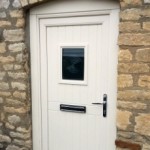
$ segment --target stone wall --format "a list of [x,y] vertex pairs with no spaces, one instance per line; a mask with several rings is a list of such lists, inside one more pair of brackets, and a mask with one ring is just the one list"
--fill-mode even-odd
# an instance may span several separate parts
[[120,20],[120,29],[119,42],[120,49],[119,53],[118,78],[118,100],[117,123],[117,128],[118,128],[116,144],[121,148],[129,149],[134,150],[150,150],[150,4],[150,0],[144,0],[146,1],[138,0],[122,0],[120,4],[121,4]]
[[[150,150],[150,0],[120,0],[121,7],[120,18],[120,27],[119,44],[120,48],[119,52],[118,79],[118,95],[117,128],[118,129],[116,143],[118,150]],[[29,58],[30,50],[28,47],[27,40],[25,40],[30,38],[25,29],[26,26],[30,26],[26,22],[26,10],[33,6],[45,1],[47,0],[0,0],[0,149],[5,150],[32,150],[31,123],[30,79]]]

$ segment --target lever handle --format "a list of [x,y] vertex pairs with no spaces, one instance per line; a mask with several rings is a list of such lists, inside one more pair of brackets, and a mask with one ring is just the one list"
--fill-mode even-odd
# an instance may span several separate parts
[[103,103],[93,103],[91,104],[98,105],[103,105],[103,117],[107,117],[107,94],[104,94],[103,97]]

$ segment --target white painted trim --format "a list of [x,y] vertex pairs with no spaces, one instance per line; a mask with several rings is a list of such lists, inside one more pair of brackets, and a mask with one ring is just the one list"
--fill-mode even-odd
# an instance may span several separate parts
[[[59,66],[59,76],[58,74],[59,83],[63,84],[67,84],[80,85],[87,85],[88,80],[87,77],[88,79],[87,70],[87,66],[88,60],[87,62],[88,58],[87,59],[88,55],[88,44],[86,43],[75,43],[77,44],[73,43],[74,44],[68,43],[63,43],[59,45],[58,48],[58,53],[60,57],[59,62],[58,60]],[[84,79],[83,81],[67,80],[62,79],[62,48],[84,48]]]
[[[45,13],[46,9],[44,11],[44,6],[40,8],[32,9],[31,11],[30,20],[30,24],[31,56],[31,75],[32,97],[32,114],[33,136],[33,149],[36,150],[47,150],[48,147],[46,143],[46,139],[45,138],[42,142],[42,135],[41,130],[47,126],[46,124],[43,128],[41,124],[42,120],[42,116],[41,110],[47,110],[48,105],[46,101],[47,97],[47,92],[41,91],[41,79],[46,79],[42,82],[46,83],[47,77],[41,77],[40,73],[43,69],[47,67],[45,64],[41,64],[41,59],[44,59],[45,57],[41,55],[40,45],[39,38],[40,37],[39,32],[39,23],[42,18],[63,17],[69,15],[75,15],[82,16],[86,14],[86,13],[89,14],[93,15],[98,13],[104,15],[102,14],[106,14],[110,15],[110,24],[111,28],[115,28],[115,30],[110,30],[110,34],[112,38],[109,39],[109,43],[110,47],[109,48],[110,54],[108,58],[108,62],[112,66],[109,70],[109,78],[108,76],[109,83],[108,90],[107,88],[109,102],[113,103],[114,108],[116,108],[117,87],[117,51],[118,47],[117,45],[118,27],[118,23],[119,19],[118,15],[119,13],[118,4],[116,5],[110,9],[111,5],[110,5],[108,9],[106,8],[105,11],[94,11],[88,12],[72,13],[65,13],[49,14]],[[112,125],[109,132],[108,130],[106,134],[111,136],[112,141],[108,141],[107,149],[105,150],[115,150],[115,146],[114,144],[114,148],[108,146],[113,144],[111,143],[114,142],[116,138],[116,122],[114,122],[116,119],[116,110],[114,110],[112,114],[109,114],[111,119],[107,123],[108,125],[112,124]],[[44,95],[45,103],[44,101],[45,106],[40,107],[41,105],[41,97],[43,97]],[[115,79],[112,79],[111,73],[112,75],[113,73],[116,77]],[[46,34],[46,30],[43,34],[43,35]],[[102,10],[101,6],[99,10]],[[117,9],[115,10],[110,10],[112,9]],[[43,117],[47,117],[48,116],[43,116]],[[56,9],[57,13],[58,9]],[[42,58],[39,57],[41,56]]]

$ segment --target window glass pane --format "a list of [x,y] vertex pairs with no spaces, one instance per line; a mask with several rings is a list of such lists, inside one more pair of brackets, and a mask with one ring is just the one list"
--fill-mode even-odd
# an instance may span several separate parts
[[62,51],[62,79],[69,80],[84,80],[84,48],[63,48]]

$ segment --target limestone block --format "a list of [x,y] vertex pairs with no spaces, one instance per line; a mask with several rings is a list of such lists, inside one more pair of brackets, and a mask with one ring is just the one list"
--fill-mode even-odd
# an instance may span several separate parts
[[23,11],[21,10],[12,10],[14,11],[10,11],[10,16],[13,18],[23,18]]
[[31,148],[32,143],[31,140],[26,141],[22,140],[14,139],[13,143],[17,145],[24,146],[30,148]]
[[14,107],[18,106],[22,106],[26,105],[22,102],[21,101],[9,98],[5,98],[7,99],[4,101],[6,101],[6,105],[9,106],[16,106]]
[[6,82],[0,82],[0,90],[8,90],[9,88],[9,84]]
[[150,146],[150,144],[146,143],[145,145],[144,143],[142,150],[149,150]]
[[6,128],[9,129],[14,130],[15,128],[16,127],[12,125],[7,122],[5,125]]
[[8,107],[4,106],[4,111],[10,113],[18,113],[23,114],[27,112],[29,110],[25,109],[25,107],[16,108],[12,107]]
[[122,130],[126,130],[129,125],[131,124],[130,120],[129,120],[132,114],[131,112],[127,111],[118,110],[117,113],[117,127]]
[[147,105],[143,103],[137,102],[131,102],[123,101],[119,101],[117,102],[118,106],[119,107],[125,109],[136,109],[143,110],[147,108]]
[[8,0],[0,0],[0,9],[3,8],[7,9],[9,7],[10,3],[10,1]]
[[9,70],[13,70],[13,64],[6,64],[4,65],[3,66],[4,70],[8,71]]
[[128,50],[120,50],[119,53],[119,61],[122,62],[130,62],[132,59],[132,55],[130,51]]
[[143,49],[138,49],[136,53],[136,56],[135,57],[137,61],[146,62],[150,62],[150,48],[145,48]]
[[28,139],[32,136],[31,135],[30,133],[25,134],[17,132],[10,132],[10,136],[14,138],[27,139]]
[[23,41],[24,39],[24,30],[22,29],[17,29],[15,30],[4,30],[3,35],[6,41],[15,42]]
[[136,132],[143,135],[150,136],[150,114],[138,114],[140,115],[136,117],[135,120],[136,123],[135,128],[135,132]]
[[18,18],[16,25],[16,27],[21,28],[23,28],[25,25],[25,19],[23,18],[19,19]]
[[6,51],[6,43],[2,42],[4,43],[0,43],[0,53],[5,53]]
[[137,32],[141,30],[141,27],[140,23],[128,22],[120,22],[119,26],[119,30],[122,32],[131,32],[136,31]]
[[144,17],[150,17],[150,8],[145,8],[144,10],[143,8],[141,15]]
[[23,79],[27,78],[27,74],[24,72],[16,72],[18,73],[14,72],[8,72],[8,76],[14,79]]
[[146,75],[142,75],[144,76],[140,76],[138,81],[138,85],[141,87],[145,87],[150,89],[150,76]]
[[2,21],[1,19],[0,23],[0,27],[4,27],[11,26],[11,22],[9,21]]
[[121,7],[126,7],[130,5],[135,6],[140,6],[142,4],[142,0],[122,0],[121,2],[120,0]]
[[148,91],[144,90],[125,90],[123,91],[118,91],[118,100],[122,100],[133,101],[140,101],[138,102],[145,100],[150,100],[150,91],[146,90]]
[[37,0],[29,0],[30,5],[31,4],[33,4],[39,1]]
[[0,57],[0,63],[11,63],[15,61],[14,57],[10,56],[5,56],[7,57],[1,56]]
[[0,18],[6,18],[6,13],[4,12],[0,12]]
[[25,50],[25,44],[23,43],[16,43],[14,44],[10,44],[8,47],[8,49],[12,52],[19,52]]
[[11,84],[13,89],[24,90],[26,90],[27,87],[26,84],[18,82],[12,82]]
[[4,100],[2,99],[4,98],[0,97],[0,104],[2,104]]
[[148,73],[150,69],[148,65],[149,64],[139,63],[120,63],[118,66],[118,71],[121,73]]
[[13,94],[14,97],[17,98],[22,99],[26,99],[26,93],[25,92],[15,91]]
[[22,54],[17,54],[16,59],[17,62],[21,63],[23,60],[23,54],[21,53]]
[[0,72],[0,80],[3,80],[6,74],[5,72]]
[[21,8],[21,5],[20,0],[14,0],[13,4],[11,5],[15,8]]
[[0,134],[0,142],[12,143],[11,142],[11,141],[10,137],[9,137],[5,135]]
[[133,79],[132,75],[119,75],[118,78],[118,87],[121,88],[129,87],[133,86]]
[[121,11],[120,16],[121,19],[124,20],[139,20],[141,16],[140,17],[141,13],[141,10],[136,8],[131,8],[133,9],[126,9],[123,11]]
[[19,123],[20,123],[21,119],[20,117],[16,115],[11,115],[13,116],[9,116],[8,119],[9,123],[13,124],[11,125],[15,125]]
[[18,65],[14,65],[14,70],[19,70],[23,68],[23,67],[24,66],[20,65],[16,64]]
[[28,129],[28,130],[25,128],[21,127],[17,127],[16,131],[24,133],[28,133],[31,132],[31,128]]
[[28,5],[28,0],[20,0],[22,7],[24,7]]
[[0,96],[7,97],[11,96],[11,93],[9,92],[0,91]]
[[145,45],[143,46],[150,45],[150,34],[148,33],[142,34],[144,33],[123,33],[119,35],[119,43],[117,44],[121,45],[136,46]]
[[147,31],[150,31],[150,22],[143,22],[143,29]]
[[5,149],[8,150],[19,150],[21,149],[17,146],[13,145],[7,145],[9,146]]

